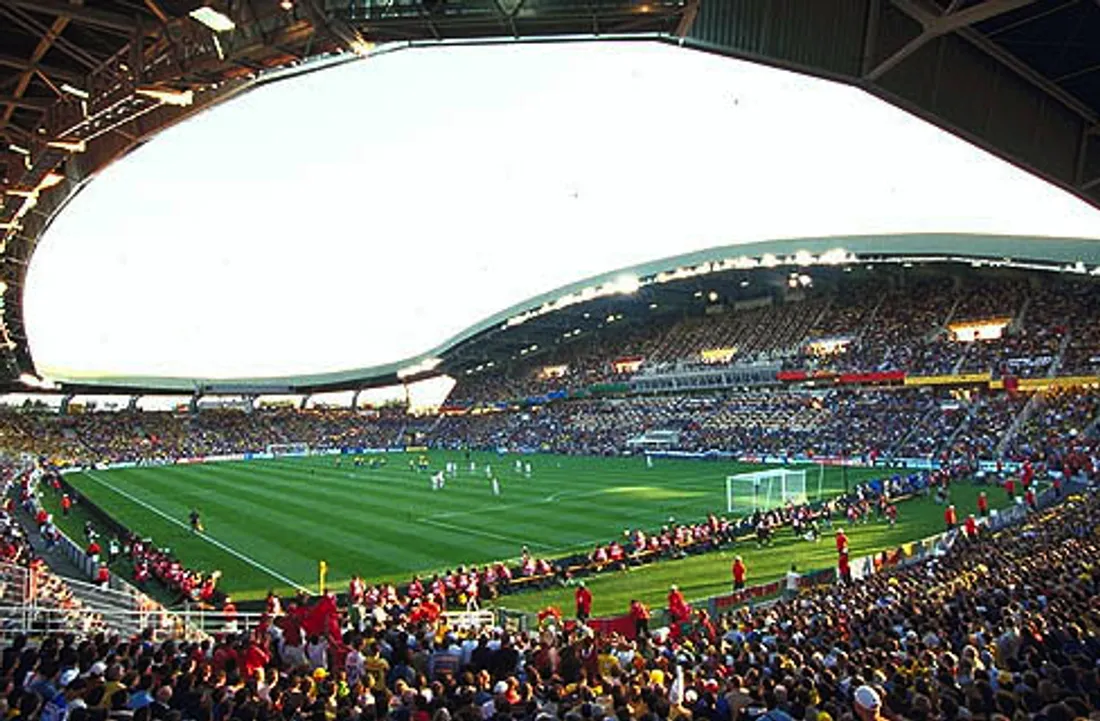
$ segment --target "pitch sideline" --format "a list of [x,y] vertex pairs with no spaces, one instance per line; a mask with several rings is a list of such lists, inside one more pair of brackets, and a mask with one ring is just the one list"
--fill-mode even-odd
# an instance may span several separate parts
[[[245,563],[294,588],[311,593],[310,589],[259,562],[214,538],[204,532],[197,532],[195,535],[222,550],[234,556]],[[89,470],[84,473],[94,481],[172,523],[186,530],[191,530],[189,526],[183,522],[141,499],[96,476],[94,471]]]

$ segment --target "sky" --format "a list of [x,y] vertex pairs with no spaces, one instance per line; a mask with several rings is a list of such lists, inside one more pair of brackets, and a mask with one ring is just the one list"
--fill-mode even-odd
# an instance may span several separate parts
[[418,356],[479,321],[513,304],[585,277],[657,258],[727,244],[791,237],[898,232],[993,232],[1100,238],[1100,213],[1069,195],[859,90],[771,68],[660,44],[622,42],[430,48],[389,53],[262,87],[170,129],[102,172],[60,214],[41,241],[28,272],[25,311],[31,351],[44,377],[157,376],[223,378],[305,374],[370,367]]

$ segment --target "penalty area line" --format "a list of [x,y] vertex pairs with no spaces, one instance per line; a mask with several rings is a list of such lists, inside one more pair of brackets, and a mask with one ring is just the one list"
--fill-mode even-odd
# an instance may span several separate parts
[[[294,588],[311,593],[310,589],[257,561],[203,532],[196,532],[195,535],[222,550],[234,556],[245,563]],[[191,530],[188,525],[141,499],[96,476],[93,471],[86,471],[86,475],[94,481],[123,497],[137,504],[164,519],[186,530]]]
[[507,536],[486,531],[480,529],[456,525],[443,522],[429,517],[418,519],[420,522],[436,526],[442,528],[468,534],[481,536],[492,539],[497,540],[540,548],[544,550],[555,550],[552,546],[511,536]]

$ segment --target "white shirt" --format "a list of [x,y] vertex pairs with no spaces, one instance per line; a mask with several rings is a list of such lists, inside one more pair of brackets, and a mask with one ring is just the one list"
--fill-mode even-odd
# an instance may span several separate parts
[[789,591],[797,591],[800,577],[800,574],[794,571],[788,571],[786,575],[786,589]]

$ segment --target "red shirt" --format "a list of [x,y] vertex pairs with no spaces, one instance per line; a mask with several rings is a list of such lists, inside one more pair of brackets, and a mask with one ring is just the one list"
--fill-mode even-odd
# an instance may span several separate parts
[[987,510],[988,506],[988,501],[985,492],[981,492],[979,496],[977,502],[978,509],[983,513]]
[[746,569],[742,561],[736,560],[732,566],[732,572],[734,580],[739,583],[744,582],[746,574]]
[[633,620],[648,620],[650,617],[650,613],[647,607],[639,601],[636,601],[630,605],[630,615]]
[[953,506],[949,506],[945,511],[944,516],[945,522],[948,524],[954,525],[957,520],[956,512]]
[[838,553],[846,548],[848,544],[848,540],[846,534],[841,532],[836,535],[836,546]]
[[251,643],[245,652],[244,657],[244,668],[246,676],[250,677],[254,675],[257,669],[264,667],[270,660],[270,655],[255,643]]
[[579,587],[575,593],[575,600],[577,609],[585,614],[589,614],[591,609],[592,599],[592,594],[586,587]]

